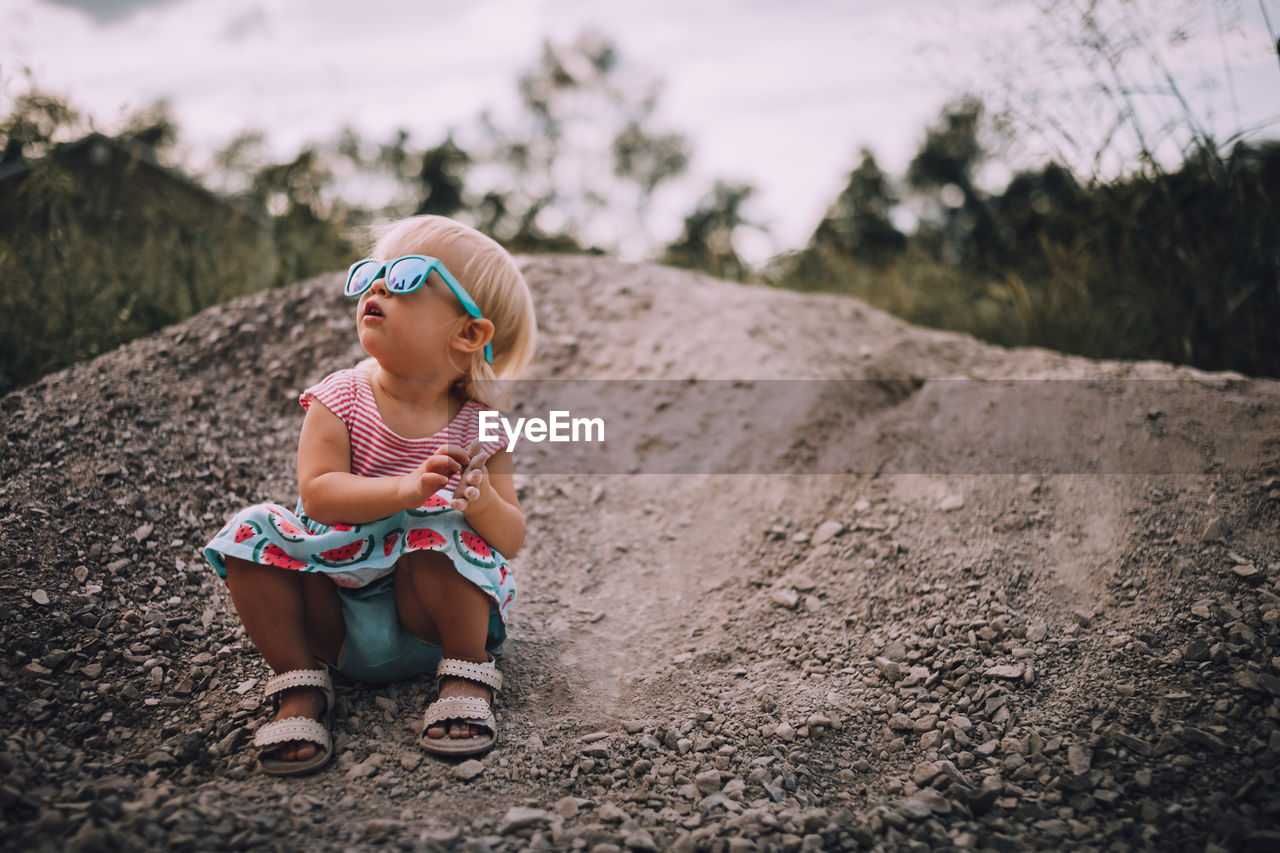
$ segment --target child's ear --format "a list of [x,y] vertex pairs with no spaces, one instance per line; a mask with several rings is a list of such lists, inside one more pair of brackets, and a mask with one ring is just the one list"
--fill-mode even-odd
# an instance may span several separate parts
[[455,334],[451,342],[453,348],[468,354],[472,354],[482,349],[487,344],[491,342],[495,332],[495,327],[490,320],[483,318],[468,318],[468,322]]

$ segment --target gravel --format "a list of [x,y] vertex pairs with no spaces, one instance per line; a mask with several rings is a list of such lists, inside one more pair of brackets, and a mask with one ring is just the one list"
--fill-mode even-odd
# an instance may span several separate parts
[[[260,687],[268,674],[235,618],[225,590],[195,551],[246,500],[290,500],[298,389],[358,356],[332,277],[237,301],[3,398],[0,476],[0,841],[5,849],[357,849],[376,845],[421,850],[797,850],[1276,849],[1280,832],[1280,456],[1274,443],[1275,382],[1199,379],[1209,400],[1245,400],[1257,415],[1231,435],[1257,449],[1251,469],[1205,462],[1203,474],[1117,477],[1059,474],[778,478],[764,474],[659,478],[568,474],[520,479],[531,544],[516,560],[523,596],[504,658],[498,749],[455,764],[423,755],[416,744],[429,684],[338,685],[334,763],[307,779],[277,780],[258,773],[249,740],[265,716]],[[634,347],[637,338],[697,321],[688,301],[714,297],[725,362],[765,365],[777,328],[850,327],[846,340],[881,342],[890,376],[1070,370],[1089,377],[1130,369],[1032,352],[1004,352],[952,336],[911,329],[844,300],[729,286],[689,274],[594,259],[526,259],[544,330],[539,375],[614,370],[641,376],[678,372],[680,354]],[[1192,423],[1155,383],[1135,388],[1134,411],[1162,410],[1161,429]],[[862,413],[910,429],[897,396]],[[839,369],[869,369],[853,343]]]

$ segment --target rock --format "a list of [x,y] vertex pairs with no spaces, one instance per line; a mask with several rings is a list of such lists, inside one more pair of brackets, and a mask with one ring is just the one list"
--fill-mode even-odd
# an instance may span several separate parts
[[1224,752],[1229,751],[1228,745],[1214,734],[1195,727],[1185,727],[1181,733],[1181,738],[1184,742],[1201,746],[1215,752]]
[[840,522],[833,520],[828,520],[820,524],[813,535],[812,541],[814,545],[820,545],[825,543],[842,533],[844,529],[844,525]]
[[1191,640],[1184,648],[1182,653],[1185,660],[1192,662],[1201,662],[1209,660],[1210,656],[1210,650],[1208,644],[1201,640]]
[[37,589],[30,594],[30,596],[35,603],[43,606],[49,604],[50,599],[46,591],[42,589]]
[[168,752],[163,750],[154,750],[147,755],[144,760],[145,766],[152,769],[171,766],[177,764],[176,758]]
[[1113,728],[1110,732],[1112,740],[1132,752],[1146,756],[1152,755],[1154,751],[1153,745],[1146,741],[1117,728]]
[[694,779],[694,784],[697,790],[704,795],[708,795],[720,790],[721,786],[721,780],[720,771],[712,769],[697,774]]
[[770,594],[770,599],[778,606],[788,609],[794,609],[797,605],[799,601],[799,595],[795,590],[788,587],[781,587],[773,590]]
[[989,678],[1005,680],[1020,680],[1023,676],[1023,670],[1019,665],[1013,664],[1007,665],[998,665],[990,667],[983,673],[985,677]]
[[551,812],[542,809],[516,806],[508,809],[501,822],[498,831],[500,835],[507,835],[520,829],[542,823],[549,822],[553,816]]
[[1199,541],[1202,543],[1220,542],[1230,535],[1230,528],[1224,516],[1217,516],[1210,521],[1206,526],[1200,537]]
[[658,847],[650,833],[643,829],[637,829],[626,836],[623,841],[624,846],[629,850],[642,851],[656,851]]
[[925,805],[931,813],[943,815],[951,813],[952,808],[950,802],[940,793],[932,788],[924,788],[912,795],[910,799]]
[[890,728],[895,731],[910,731],[914,729],[914,724],[910,717],[904,713],[899,712],[891,715],[888,724]]
[[1262,579],[1260,570],[1254,565],[1250,563],[1246,563],[1233,566],[1231,570],[1233,574],[1243,579]]
[[794,741],[796,734],[795,730],[789,723],[783,722],[777,726],[775,733],[776,737],[786,742]]
[[895,682],[901,679],[903,674],[900,664],[886,657],[877,657],[874,662],[877,668],[883,677],[891,682]]
[[485,765],[480,761],[473,759],[469,759],[458,764],[453,770],[453,776],[462,781],[470,781],[482,774],[485,770]]
[[897,810],[906,817],[915,820],[926,820],[934,814],[928,804],[919,799],[911,798],[900,802],[897,806]]
[[950,512],[958,510],[965,506],[965,500],[962,494],[951,494],[944,497],[938,505],[938,509],[944,512]]
[[620,823],[628,819],[627,813],[616,804],[608,801],[601,805],[598,811],[598,817],[601,822],[608,823]]
[[1067,761],[1068,767],[1073,774],[1078,776],[1087,772],[1091,765],[1092,757],[1090,752],[1078,744],[1072,744],[1068,746]]

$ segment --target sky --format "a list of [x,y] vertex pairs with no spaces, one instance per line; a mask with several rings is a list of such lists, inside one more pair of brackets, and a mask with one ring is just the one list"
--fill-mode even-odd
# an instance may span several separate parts
[[[770,230],[748,235],[740,250],[752,262],[803,245],[868,146],[887,172],[901,174],[944,103],[969,90],[1054,118],[1057,129],[1043,140],[1026,133],[1002,160],[1018,168],[1055,153],[1095,150],[1115,115],[1114,104],[1092,90],[1107,71],[1094,69],[1052,37],[1069,31],[1077,0],[652,0],[641,3],[610,0],[360,0],[0,0],[5,26],[0,39],[0,110],[23,89],[28,68],[41,88],[63,95],[108,133],[129,113],[165,98],[178,122],[184,160],[197,165],[245,128],[262,129],[274,154],[290,157],[304,143],[330,138],[344,123],[379,141],[403,126],[419,148],[435,145],[449,132],[472,127],[482,110],[501,116],[515,111],[517,75],[534,65],[545,39],[567,42],[589,29],[613,39],[628,71],[664,82],[655,126],[690,138],[693,155],[687,176],[656,202],[659,238],[675,238],[681,217],[718,178],[749,183],[758,189],[747,212]],[[1193,111],[1218,138],[1261,125],[1263,137],[1280,137],[1280,69],[1272,30],[1280,26],[1280,0],[1126,0],[1101,6],[1161,23],[1154,55],[1181,85]],[[1179,112],[1166,98],[1138,108],[1151,128]],[[1113,162],[1096,164],[1103,170],[1122,168],[1126,149],[1121,139]],[[1006,165],[992,164],[985,178],[997,183],[1009,174]],[[1148,69],[1128,75],[1139,84],[1161,85]],[[1164,143],[1176,155],[1176,137]]]

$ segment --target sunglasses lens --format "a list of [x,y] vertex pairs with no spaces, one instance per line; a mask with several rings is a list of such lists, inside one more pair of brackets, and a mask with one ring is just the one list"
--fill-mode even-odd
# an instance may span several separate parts
[[396,262],[388,272],[387,281],[388,291],[394,294],[401,294],[411,292],[419,288],[430,271],[427,262],[417,258],[406,258]]
[[370,287],[380,269],[380,264],[374,261],[368,260],[359,263],[353,267],[349,275],[344,294],[350,297],[358,296]]

